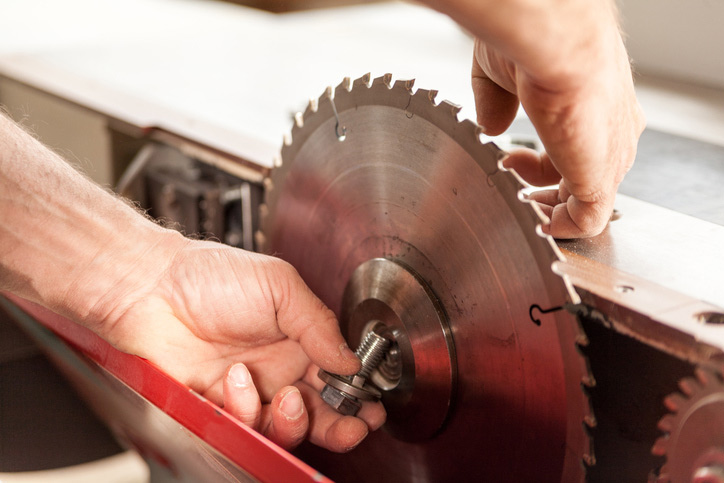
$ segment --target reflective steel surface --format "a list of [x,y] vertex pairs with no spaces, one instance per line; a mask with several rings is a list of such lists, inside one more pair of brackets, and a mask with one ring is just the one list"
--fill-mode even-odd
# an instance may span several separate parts
[[[455,379],[448,416],[438,433],[422,441],[406,442],[385,430],[373,434],[353,453],[334,458],[305,452],[307,460],[334,479],[362,479],[381,475],[393,481],[428,481],[484,479],[490,481],[576,481],[583,475],[583,459],[591,456],[583,420],[591,420],[581,382],[591,382],[576,343],[582,340],[577,322],[563,311],[542,315],[540,327],[530,320],[530,306],[553,307],[576,300],[562,279],[550,269],[558,257],[554,244],[537,233],[540,220],[533,207],[519,200],[520,182],[497,165],[503,153],[491,144],[481,144],[475,123],[456,120],[457,107],[447,102],[435,104],[433,91],[413,90],[411,81],[392,84],[388,76],[371,82],[367,77],[329,90],[300,117],[271,179],[267,181],[267,206],[262,209],[262,230],[257,241],[269,251],[291,262],[322,300],[341,317],[344,309],[344,292],[356,268],[371,259],[384,258],[411,269],[440,304],[453,342]],[[450,355],[443,351],[429,354],[426,364],[442,367],[450,365]],[[404,425],[404,404],[390,416],[390,427]],[[421,337],[437,337],[441,324],[429,324]],[[441,386],[429,397],[433,401],[445,401],[448,390]],[[336,122],[345,129],[345,141],[337,140]],[[402,354],[403,374],[411,370],[404,365],[411,356]],[[379,320],[383,314],[371,313],[367,317]]]

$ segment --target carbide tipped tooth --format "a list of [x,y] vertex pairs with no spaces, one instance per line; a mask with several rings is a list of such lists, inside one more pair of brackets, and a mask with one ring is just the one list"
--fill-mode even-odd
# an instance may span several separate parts
[[254,239],[257,250],[261,253],[265,253],[267,249],[266,242],[266,238],[262,231],[257,230],[254,234]]
[[460,124],[460,128],[468,132],[471,137],[475,137],[477,135],[478,125],[473,121],[468,119],[464,119]]
[[[572,282],[567,274],[560,274],[567,292],[570,303],[575,305],[581,303],[581,299]],[[579,346],[585,347],[589,345],[589,341],[586,336],[585,341],[578,342]],[[561,260],[565,262],[565,258],[556,245],[556,249],[560,251]],[[555,267],[558,262],[554,262],[553,267]]]
[[593,414],[592,413],[590,414],[586,414],[583,419],[584,423],[590,428],[595,428],[597,425],[597,420]]
[[413,88],[415,81],[414,79],[411,79],[407,80],[398,80],[394,82],[394,84],[393,88],[400,89],[404,90],[410,93],[412,93]]
[[[484,145],[491,142],[485,133],[483,127],[476,123],[477,129],[475,135],[479,143]],[[508,170],[500,164],[499,165],[499,169],[504,170]],[[509,154],[503,150],[504,156],[506,156]],[[500,159],[499,162],[500,163]]]
[[687,377],[679,381],[678,385],[681,390],[685,395],[691,397],[699,388],[700,390],[700,385],[692,378]]
[[318,110],[318,100],[312,97],[309,101],[308,105],[307,110],[312,113],[316,113]]
[[[581,382],[583,386],[589,389],[596,386],[596,381],[590,369],[590,364],[587,358],[582,357],[583,371],[583,376]],[[577,331],[578,329],[582,334],[583,332],[582,328],[580,328],[580,324],[577,324]],[[586,343],[589,342],[587,338],[584,333],[583,337],[586,339]],[[581,337],[578,335],[577,339]]]
[[352,90],[352,85],[353,85],[350,77],[345,77],[340,85],[341,89],[342,88],[349,92]]
[[286,146],[291,146],[293,141],[291,133],[285,133],[283,137],[283,144]]
[[353,87],[355,87],[359,85],[361,87],[367,87],[367,88],[371,86],[371,73],[368,72],[361,77],[353,81]]
[[391,73],[387,73],[382,76],[382,78],[384,83],[388,88],[392,88],[393,84],[392,83],[392,79],[393,77]]
[[457,120],[457,114],[463,109],[460,105],[453,103],[447,100],[445,100],[440,103],[441,107],[442,106],[446,109],[448,109]]
[[383,76],[377,77],[373,79],[370,85],[371,88],[381,86],[383,86],[389,89],[393,86],[390,85],[391,78],[391,74],[386,74]]
[[428,90],[427,93],[427,97],[430,103],[434,105],[436,105],[436,98],[438,94],[438,91],[436,90]]
[[699,382],[704,386],[709,386],[718,382],[716,375],[706,370],[700,368],[696,368],[695,375]]
[[520,186],[522,188],[528,187],[529,186],[525,180],[519,175],[515,169],[511,168],[506,170],[517,182]]
[[[551,219],[546,215],[536,200],[527,200],[533,211],[538,218],[541,224],[545,225],[549,225],[551,223]],[[515,171],[510,171],[513,172]]]
[[675,393],[665,397],[664,402],[665,405],[670,411],[675,412],[679,411],[686,404],[687,400],[680,394]]
[[652,448],[651,453],[656,456],[664,456],[666,453],[668,445],[668,436],[664,436],[657,439]]
[[320,103],[326,100],[334,98],[333,97],[333,91],[331,86],[328,86],[319,97],[318,103]]
[[676,418],[671,414],[667,414],[657,423],[657,427],[662,431],[668,433],[673,432],[676,427]]
[[295,125],[299,128],[302,128],[304,125],[304,121],[303,114],[299,112],[297,112],[294,116]]
[[[521,190],[528,187],[528,185],[523,178],[519,175],[517,171],[513,169],[507,171],[513,179],[516,185],[516,189],[518,190],[518,199],[524,203],[528,203],[528,198]],[[505,173],[505,171],[501,171],[497,164],[495,165],[497,170],[495,174],[500,173]]]

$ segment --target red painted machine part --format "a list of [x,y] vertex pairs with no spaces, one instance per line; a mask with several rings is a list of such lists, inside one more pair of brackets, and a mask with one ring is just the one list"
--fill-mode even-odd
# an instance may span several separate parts
[[6,294],[2,294],[38,322],[52,331],[63,341],[99,365],[217,451],[224,457],[260,481],[296,481],[332,482],[319,472],[241,423],[216,405],[164,373],[161,369],[145,359],[119,351],[89,330],[69,320],[31,302]]

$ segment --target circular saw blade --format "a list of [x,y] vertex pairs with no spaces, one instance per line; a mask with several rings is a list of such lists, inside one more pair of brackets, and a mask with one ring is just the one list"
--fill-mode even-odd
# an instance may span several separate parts
[[[442,307],[454,351],[455,377],[446,417],[432,437],[411,442],[383,430],[372,434],[356,451],[340,457],[308,451],[306,459],[332,478],[362,480],[382,475],[395,481],[427,481],[483,479],[487,481],[577,481],[583,478],[585,462],[592,462],[590,442],[584,423],[593,421],[582,384],[591,384],[586,362],[578,348],[585,339],[576,320],[564,310],[540,315],[539,325],[531,321],[531,306],[558,307],[579,301],[569,284],[552,270],[561,256],[552,240],[540,231],[543,214],[519,194],[523,186],[516,176],[499,165],[505,154],[493,144],[480,142],[480,129],[473,121],[457,121],[458,107],[446,101],[435,104],[436,91],[413,90],[411,80],[393,83],[390,75],[372,80],[367,76],[328,90],[300,116],[282,149],[281,158],[266,183],[266,199],[261,211],[261,229],[258,240],[262,250],[290,261],[310,287],[340,317],[345,289],[356,268],[371,259],[384,258],[410,268],[427,286]],[[404,418],[404,410],[393,417]]]
[[649,479],[658,483],[676,483],[696,481],[720,481],[724,470],[724,383],[721,373],[724,366],[719,366],[717,371],[698,367],[694,378],[684,378],[679,382],[680,392],[665,397],[664,404],[670,412],[660,420],[658,426],[665,434],[657,439],[652,449],[653,455],[666,457],[666,463]]

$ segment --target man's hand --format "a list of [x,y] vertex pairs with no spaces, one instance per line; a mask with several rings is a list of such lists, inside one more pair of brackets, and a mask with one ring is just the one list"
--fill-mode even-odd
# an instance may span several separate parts
[[382,404],[365,404],[357,417],[342,416],[324,403],[318,393],[324,384],[316,377],[316,365],[336,374],[355,374],[360,362],[345,345],[333,313],[314,296],[293,268],[283,261],[210,242],[192,241],[154,224],[125,203],[90,182],[0,112],[0,289],[38,304],[91,329],[119,349],[145,358],[282,446],[291,448],[307,437],[314,443],[334,451],[349,451],[386,419]]
[[594,236],[603,230],[611,216],[617,188],[634,161],[638,139],[644,127],[644,117],[635,95],[629,60],[618,29],[615,6],[610,0],[579,0],[537,2],[476,0],[428,0],[468,28],[480,39],[475,48],[472,77],[479,123],[488,135],[498,135],[508,128],[521,104],[535,127],[547,151],[540,155],[530,150],[516,151],[504,162],[506,166],[514,169],[528,182],[539,187],[560,183],[558,190],[534,192],[531,198],[539,202],[551,220],[551,225],[543,228],[556,238],[573,238]]
[[113,290],[95,309],[109,315],[100,323],[101,335],[121,349],[148,359],[211,400],[225,407],[230,413],[283,447],[292,448],[308,437],[312,443],[339,452],[351,450],[372,430],[379,428],[386,418],[381,404],[364,404],[358,418],[341,415],[321,400],[319,393],[324,384],[317,377],[317,366],[334,373],[353,374],[359,369],[359,361],[341,337],[335,316],[307,287],[293,268],[281,260],[212,243],[176,239],[175,255],[169,259],[154,257],[141,263],[147,279],[124,296]]
[[523,69],[487,45],[477,41],[472,76],[479,122],[489,135],[501,134],[514,118],[520,100],[546,148],[546,152],[540,154],[530,150],[515,150],[504,162],[505,166],[514,169],[527,181],[537,187],[560,183],[558,189],[535,192],[530,197],[539,202],[551,220],[548,232],[556,238],[576,238],[596,235],[603,230],[611,216],[616,192],[624,176],[633,165],[637,142],[644,125],[643,116],[635,97],[627,56],[621,43],[614,44],[597,72],[590,73],[591,77],[569,87],[540,84]]

